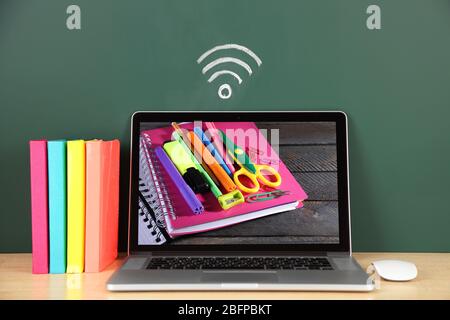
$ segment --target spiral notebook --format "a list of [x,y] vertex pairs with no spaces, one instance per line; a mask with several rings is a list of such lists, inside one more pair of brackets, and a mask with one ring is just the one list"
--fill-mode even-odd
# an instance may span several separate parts
[[163,194],[156,179],[156,173],[153,164],[154,161],[149,161],[147,160],[149,149],[144,147],[143,136],[140,139],[140,152],[139,185],[139,193],[138,208],[140,220],[139,223],[139,243],[152,244],[163,244],[169,238],[165,231],[164,213],[168,211],[165,207],[166,202],[159,199]]
[[[182,235],[198,233],[224,227],[278,213],[293,210],[302,206],[302,201],[308,197],[299,184],[275,153],[278,162],[280,166],[279,171],[284,178],[282,188],[290,191],[290,194],[267,202],[251,203],[245,203],[224,211],[217,205],[213,205],[217,202],[211,193],[206,196],[199,195],[200,200],[205,204],[205,211],[201,214],[196,215],[185,205],[176,187],[172,185],[154,153],[154,149],[166,141],[170,140],[172,127],[166,127],[141,132],[140,149],[140,177],[143,190],[148,190],[149,199],[142,202],[147,205],[147,211],[153,211],[153,215],[140,208],[140,213],[142,220],[140,228],[153,230],[141,236],[139,232],[139,243],[149,243],[147,238],[151,232],[153,243],[161,243]],[[244,129],[249,128],[257,128],[254,123],[224,123],[216,123],[219,128],[234,128],[238,126]],[[269,144],[261,134],[260,140]]]

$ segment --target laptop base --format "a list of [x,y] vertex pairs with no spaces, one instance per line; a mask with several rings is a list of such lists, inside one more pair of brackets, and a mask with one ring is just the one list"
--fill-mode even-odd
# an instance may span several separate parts
[[146,269],[151,256],[130,256],[118,272],[112,276],[107,285],[107,289],[111,291],[175,291],[184,290],[191,291],[202,290],[207,291],[234,290],[295,291],[368,291],[374,290],[374,285],[368,274],[363,271],[351,256],[328,257],[335,270],[208,270],[152,270]]

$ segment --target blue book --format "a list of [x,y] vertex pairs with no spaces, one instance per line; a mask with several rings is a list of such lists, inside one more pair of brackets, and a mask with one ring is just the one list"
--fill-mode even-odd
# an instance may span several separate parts
[[48,141],[48,177],[49,233],[49,256],[50,264],[49,272],[54,274],[57,273],[65,273],[66,269],[66,193],[66,141],[62,140]]

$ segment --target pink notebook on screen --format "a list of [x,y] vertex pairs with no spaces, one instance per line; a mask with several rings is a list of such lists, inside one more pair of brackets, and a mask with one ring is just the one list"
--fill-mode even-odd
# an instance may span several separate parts
[[[255,164],[269,164],[276,168],[282,178],[281,184],[277,189],[290,192],[288,194],[269,201],[239,204],[227,210],[222,209],[212,193],[197,196],[204,206],[205,212],[195,215],[184,201],[179,190],[171,181],[164,170],[160,169],[158,177],[158,183],[163,183],[168,191],[169,197],[160,197],[161,201],[169,203],[162,205],[174,211],[165,215],[166,231],[172,238],[183,235],[207,231],[251,220],[286,211],[293,210],[302,206],[302,201],[306,199],[307,195],[261,132],[253,122],[215,122],[216,127],[228,134],[240,135],[244,132],[253,132],[253,144],[243,140],[241,145],[237,144],[245,150]],[[166,142],[171,140],[173,128],[169,126],[167,127],[143,131],[141,134],[146,142],[146,148],[150,151]],[[180,124],[181,128],[193,130],[193,123]],[[152,158],[148,161],[158,161]],[[264,149],[264,153],[258,151]]]

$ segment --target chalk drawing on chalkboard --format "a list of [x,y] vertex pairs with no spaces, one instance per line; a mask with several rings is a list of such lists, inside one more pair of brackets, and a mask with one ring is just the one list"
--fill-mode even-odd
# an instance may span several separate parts
[[[225,69],[221,69],[214,72],[213,68],[216,69],[227,63],[233,63],[245,69],[250,76],[252,75],[253,71],[250,65],[239,58],[228,56],[222,56],[206,64],[202,69],[202,74],[206,75],[211,69],[211,74],[208,79],[208,83],[211,83],[223,75],[230,75],[236,79],[239,85],[243,82],[241,76],[235,72]],[[223,50],[237,50],[242,52],[253,59],[258,67],[262,65],[262,60],[251,50],[244,46],[236,44],[224,44],[212,48],[203,53],[197,60],[197,63],[200,64],[207,58],[215,52]],[[218,91],[218,96],[222,99],[229,99],[232,95],[232,88],[230,84],[226,83],[220,85]]]

